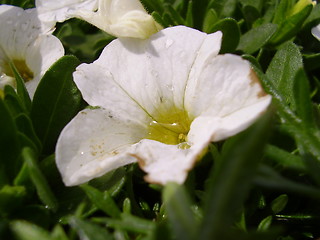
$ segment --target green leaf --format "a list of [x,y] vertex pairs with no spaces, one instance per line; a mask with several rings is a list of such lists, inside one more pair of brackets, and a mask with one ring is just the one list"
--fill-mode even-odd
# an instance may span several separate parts
[[11,86],[7,85],[6,85],[4,89],[4,95],[5,93],[4,101],[11,113],[13,117],[23,112],[26,112],[21,101],[16,92]]
[[54,195],[49,186],[45,177],[39,167],[37,161],[35,154],[33,150],[27,147],[24,147],[22,151],[22,157],[26,164],[32,181],[36,188],[37,192],[38,195],[40,199],[48,208],[54,210],[52,211],[56,211],[58,207],[58,203]]
[[274,191],[278,190],[278,191],[282,190],[283,191],[295,193],[312,198],[319,199],[320,197],[320,190],[314,187],[306,185],[296,182],[290,180],[282,176],[277,172],[270,167],[266,165],[263,165],[259,167],[259,172],[257,176],[255,177],[254,181],[258,186],[271,189]]
[[218,161],[211,174],[207,188],[207,194],[205,202],[203,222],[198,234],[200,239],[223,239],[227,233],[235,219],[237,212],[240,210],[249,190],[263,152],[264,147],[268,138],[270,131],[270,113],[268,113],[256,123],[247,130],[228,140],[228,145],[223,150],[221,159]]
[[38,138],[34,130],[31,120],[26,114],[22,113],[15,117],[15,120],[18,130],[29,138],[36,146],[35,150],[41,151],[41,143]]
[[282,1],[277,1],[279,2],[275,8],[275,15],[272,23],[276,24],[280,25],[279,24],[283,23],[286,19],[288,15],[288,13],[292,7],[293,5],[293,1],[291,0],[280,0]]
[[303,69],[299,69],[299,70],[296,74],[294,80],[294,84],[293,88],[295,101],[297,116],[302,120],[302,124],[309,128],[311,127],[315,128],[316,126],[313,114],[313,104],[311,100],[310,91],[309,81]]
[[271,208],[274,214],[277,214],[281,212],[286,206],[288,202],[288,198],[287,194],[283,194],[281,195],[272,201],[271,206]]
[[122,213],[120,219],[108,218],[95,218],[92,220],[98,223],[103,223],[108,225],[109,227],[120,230],[124,230],[137,233],[144,234],[150,234],[156,229],[156,225],[154,221],[149,220],[142,218],[137,217],[127,213]]
[[270,228],[273,218],[272,216],[268,216],[262,220],[259,224],[257,230],[258,231],[266,231]]
[[311,4],[307,6],[302,10],[296,14],[288,18],[283,22],[279,26],[278,30],[277,31],[269,42],[270,45],[274,46],[279,45],[284,42],[294,37],[299,31],[304,22],[307,18],[312,10],[313,6]]
[[73,81],[72,73],[79,64],[79,60],[73,56],[64,56],[59,60],[46,72],[41,81],[34,96],[31,112],[31,118],[37,134],[43,145],[43,153],[49,153],[53,152],[58,136],[63,128],[75,115],[79,110],[81,102],[81,95],[74,82]]
[[167,12],[168,12],[175,23],[175,25],[184,25],[185,23],[184,19],[181,16],[172,6],[171,4],[164,4],[164,6]]
[[214,8],[217,12],[220,18],[230,17],[234,15],[232,14],[235,12],[238,0],[211,0],[209,5],[207,5],[211,8]]
[[81,188],[86,194],[92,203],[98,208],[110,216],[116,218],[120,217],[120,213],[121,213],[118,207],[112,198],[108,191],[103,192],[103,193],[91,186],[86,184],[84,184],[80,186]]
[[192,239],[196,236],[197,222],[195,221],[195,217],[191,209],[191,201],[184,187],[175,183],[168,183],[164,188],[162,196],[163,200],[169,220],[174,232],[178,239],[186,239],[184,240]]
[[102,228],[102,227],[94,223],[88,221],[82,220],[74,216],[69,218],[69,224],[76,230],[78,234],[80,239],[95,240],[108,240],[108,239],[112,240],[114,239],[110,233],[108,232],[106,228]]
[[225,18],[215,23],[208,32],[209,33],[215,32],[220,30],[223,34],[221,46],[220,53],[221,54],[234,51],[238,45],[240,37],[240,30],[238,24],[235,19],[229,18]]
[[24,81],[14,64],[11,62],[10,61],[10,66],[14,74],[16,80],[17,86],[17,93],[20,98],[24,108],[27,112],[29,112],[31,107],[31,100],[29,94],[26,89]]
[[189,0],[187,7],[185,22],[185,25],[189,27],[193,27],[194,26],[193,15],[193,1],[191,0]]
[[218,16],[215,10],[211,8],[211,9],[208,10],[205,16],[205,17],[202,30],[207,33],[210,33],[213,25],[218,21]]
[[26,221],[18,220],[20,221],[15,221],[11,222],[10,227],[15,236],[17,240],[52,240],[49,233],[44,229],[32,223]]
[[300,156],[292,154],[288,152],[273,145],[267,145],[265,152],[266,157],[273,160],[275,162],[279,164],[285,168],[289,168],[294,169],[301,172],[306,172],[307,170],[305,166],[305,164],[303,160]]
[[18,157],[20,153],[20,146],[19,142],[17,129],[13,119],[7,107],[4,103],[2,99],[0,98],[0,140],[0,187],[4,185],[9,184],[14,177],[16,172],[19,167]]
[[294,96],[294,86],[295,78],[298,73],[303,67],[302,57],[298,47],[292,42],[288,42],[281,47],[277,52],[270,64],[266,72],[266,76],[272,81],[273,85],[281,96],[286,100],[287,104],[289,104],[292,110],[296,110],[296,104]]
[[0,190],[0,214],[3,218],[4,217],[10,214],[12,211],[21,206],[26,197],[26,192],[27,194],[25,187],[21,186],[14,186],[4,185]]
[[257,51],[265,45],[277,30],[277,25],[269,23],[267,23],[255,28],[254,28],[250,30],[240,37],[240,41],[238,46],[237,49],[246,53],[249,54],[255,53]]

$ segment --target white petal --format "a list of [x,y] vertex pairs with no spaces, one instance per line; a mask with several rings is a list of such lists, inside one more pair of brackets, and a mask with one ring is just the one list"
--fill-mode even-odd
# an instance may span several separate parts
[[114,36],[119,37],[128,37],[144,39],[147,38],[161,29],[160,25],[155,22],[151,15],[146,12],[139,0],[99,0],[99,6],[97,11],[92,11],[84,9],[79,10],[74,12],[74,16],[84,20]]
[[47,22],[62,22],[72,17],[74,13],[80,9],[81,10],[86,10],[93,11],[97,9],[97,0],[66,0],[62,1],[52,0],[36,0],[36,7],[40,15],[41,20]]
[[39,82],[42,77],[45,73],[52,65],[54,63],[60,58],[64,55],[64,49],[62,44],[59,39],[52,35],[42,35],[37,38],[27,49],[25,58],[27,65],[34,74],[34,79],[26,83],[27,90],[32,98]]
[[103,109],[95,109],[93,110],[87,109],[80,112],[63,130],[58,140],[56,148],[56,162],[64,182],[68,186],[80,184],[102,175],[110,171],[119,167],[136,161],[136,159],[130,155],[131,150],[138,141],[147,135],[146,129],[138,125],[131,121],[124,121],[113,116],[107,111]]
[[195,74],[191,77],[187,87],[185,106],[190,115],[196,117],[191,126],[191,129],[188,135],[188,140],[192,142],[199,142],[203,138],[211,138],[212,141],[218,141],[231,136],[243,130],[247,127],[262,113],[266,110],[271,101],[271,95],[266,95],[248,62],[235,55],[225,54],[227,55],[220,55],[215,58],[209,59],[201,68],[198,75]]
[[[89,65],[81,65],[74,75],[75,81],[83,95],[84,99],[91,105],[98,105],[106,108],[110,106],[110,102],[114,101],[113,95],[128,96],[147,112],[150,116],[165,114],[174,106],[179,109],[183,109],[185,90],[191,68],[201,47],[207,36],[206,34],[186,27],[179,26],[165,29],[146,40],[122,39],[117,39],[112,42],[106,47],[97,61]],[[217,54],[220,44],[212,46],[214,54]],[[122,101],[119,96],[116,101]]]
[[239,110],[221,118],[208,116],[202,116],[198,117],[192,122],[190,130],[188,136],[188,141],[192,144],[201,144],[205,145],[211,142],[215,142],[223,140],[236,134],[244,130],[252,124],[267,108],[271,101],[271,97],[269,96],[261,101],[246,107],[239,109]]
[[193,74],[190,78],[187,88],[185,102],[186,109],[191,115],[196,116],[203,115],[217,117],[224,117],[240,109],[251,105],[270,97],[266,95],[250,66],[249,62],[236,55],[227,54],[225,55],[220,55],[207,61],[198,72],[200,74]]
[[312,31],[312,35],[320,41],[320,24],[315,27],[313,27],[311,33]]
[[187,177],[188,173],[192,168],[200,155],[202,154],[203,148],[199,148],[198,146],[194,146],[188,149],[180,149],[178,145],[167,145],[156,141],[148,140],[143,140],[138,144],[136,144],[136,148],[133,154],[138,160],[139,166],[148,174],[145,176],[145,180],[151,183],[161,184],[164,185],[169,182],[176,182],[182,184]]

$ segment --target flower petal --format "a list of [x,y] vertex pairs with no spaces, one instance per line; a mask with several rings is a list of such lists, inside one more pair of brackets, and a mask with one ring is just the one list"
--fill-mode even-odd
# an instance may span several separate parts
[[114,36],[119,37],[130,37],[135,38],[146,39],[147,38],[161,29],[160,25],[156,23],[152,16],[147,13],[142,5],[139,0],[99,0],[99,5],[98,10],[94,12],[86,9],[82,9],[74,12],[74,16],[84,20],[101,29]]
[[85,109],[78,114],[63,130],[58,140],[56,148],[56,162],[64,182],[68,186],[77,185],[98,177],[110,171],[119,167],[136,161],[136,158],[132,157],[129,153],[136,143],[146,135],[146,129],[134,123],[134,121],[124,121],[113,116],[107,111],[103,109]]
[[271,96],[265,93],[258,80],[249,63],[238,56],[227,54],[217,56],[216,58],[210,59],[198,70],[199,74],[193,74],[191,77],[187,87],[185,102],[186,108],[189,114],[196,117],[191,126],[191,129],[188,135],[188,140],[195,142],[201,141],[204,135],[209,135],[212,141],[218,141],[231,136],[243,130],[253,122],[261,113],[265,111],[271,101]]
[[26,52],[26,56],[25,57],[27,66],[30,68],[35,75],[33,80],[26,82],[26,87],[31,97],[33,97],[34,93],[39,82],[42,77],[52,64],[56,62],[60,58],[64,55],[64,49],[62,44],[59,39],[52,35],[42,35],[37,38],[28,48]]
[[187,110],[191,115],[195,116],[206,115],[204,116],[223,117],[229,115],[234,112],[263,100],[270,99],[270,96],[265,93],[258,80],[255,74],[251,68],[249,62],[236,55],[227,54],[225,55],[220,55],[215,58],[208,59],[206,63],[202,65],[198,72],[200,74],[190,74],[191,76],[186,91],[185,105]]
[[97,9],[97,0],[66,0],[62,1],[52,0],[36,0],[35,5],[36,3],[36,9],[38,10],[41,20],[45,22],[53,22],[55,25],[55,22],[62,22],[72,17],[73,17],[74,12],[78,11],[79,9],[93,11]]
[[[179,109],[183,109],[185,90],[191,68],[203,43],[207,37],[207,35],[196,30],[181,26],[164,29],[147,40],[123,39],[117,39],[110,43],[104,50],[98,60],[92,64],[86,65],[80,65],[74,75],[75,81],[84,98],[90,105],[97,106],[101,106],[106,108],[113,107],[111,103],[120,101],[126,94],[138,107],[143,109],[148,115],[153,116],[161,114],[166,114],[174,106]],[[214,41],[212,47],[212,54],[217,54],[220,48],[219,41]],[[117,103],[117,107],[125,110],[133,105],[119,107]]]
[[313,36],[319,40],[320,42],[320,24],[312,28],[311,32]]
[[145,180],[150,183],[160,184],[164,185],[169,182],[176,182],[180,184],[184,182],[187,177],[188,172],[193,166],[198,158],[202,153],[203,149],[196,146],[192,147],[188,149],[182,149],[177,145],[167,145],[156,141],[148,140],[143,140],[138,144],[137,144],[133,154],[138,160],[140,168],[144,170],[148,174],[145,176]]

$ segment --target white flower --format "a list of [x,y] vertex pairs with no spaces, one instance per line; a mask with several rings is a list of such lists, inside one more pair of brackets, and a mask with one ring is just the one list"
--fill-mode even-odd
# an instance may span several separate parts
[[151,15],[148,14],[142,5],[139,0],[69,0],[62,3],[55,0],[37,0],[36,5],[39,10],[42,21],[51,21],[53,20],[61,22],[72,17],[76,17],[84,20],[90,23],[104,31],[116,37],[128,37],[145,39],[156,32],[161,29],[161,26],[155,22]]
[[37,13],[35,9],[24,10],[18,7],[7,5],[0,5],[0,29],[1,33],[0,38],[0,89],[7,85],[17,86],[10,64],[14,64],[20,74],[24,80],[28,91],[32,97],[40,80],[43,75],[50,66],[64,54],[64,50],[62,44],[57,38],[50,34],[52,30],[50,25],[44,25],[39,21]]
[[138,162],[139,166],[147,173],[146,180],[153,183],[165,184],[170,181],[181,183],[185,181],[187,173],[204,153],[210,142],[219,141],[238,133],[246,128],[265,111],[271,100],[270,95],[266,95],[248,62],[235,55],[228,54],[218,55],[222,36],[221,32],[208,35],[190,28],[179,26],[162,30],[146,40],[124,39],[116,39],[106,47],[98,60],[91,64],[81,64],[74,73],[74,79],[84,98],[91,106],[99,106],[99,108],[83,110],[65,127],[60,136],[56,148],[56,162],[66,185],[77,185],[102,175],[111,170],[130,163]]

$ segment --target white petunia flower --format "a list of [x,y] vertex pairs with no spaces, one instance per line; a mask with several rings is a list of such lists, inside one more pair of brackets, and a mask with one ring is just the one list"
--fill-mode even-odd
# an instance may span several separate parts
[[76,17],[86,21],[106,32],[117,37],[128,37],[145,39],[156,32],[161,29],[161,26],[155,22],[151,15],[148,14],[142,5],[139,0],[71,0],[60,2],[53,0],[37,0],[36,5],[39,10],[42,21],[56,21],[61,22],[72,17]]
[[44,25],[39,21],[37,13],[35,9],[24,10],[18,7],[7,5],[0,5],[0,29],[1,33],[0,38],[0,88],[2,88],[6,85],[16,86],[16,82],[10,63],[14,65],[24,80],[28,91],[32,97],[41,78],[51,65],[57,60],[64,55],[64,49],[59,39],[50,34],[52,30],[52,26]]
[[106,47],[98,60],[91,64],[81,64],[74,73],[74,79],[84,98],[90,106],[100,106],[98,108],[82,110],[63,130],[56,145],[56,162],[65,184],[69,186],[83,183],[124,165],[136,162],[147,174],[145,179],[149,182],[163,184],[172,181],[181,183],[185,181],[188,172],[205,152],[211,141],[219,141],[238,133],[254,122],[267,109],[272,97],[265,93],[249,63],[238,56],[230,54],[218,55],[222,36],[221,32],[207,34],[182,26],[163,29],[147,40],[123,39],[114,40]]

